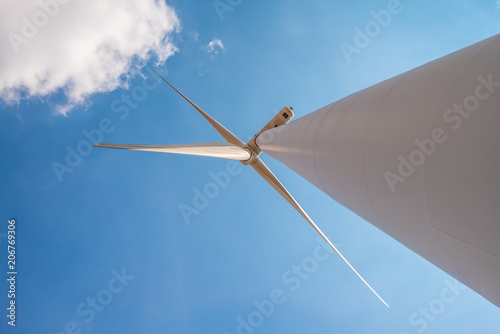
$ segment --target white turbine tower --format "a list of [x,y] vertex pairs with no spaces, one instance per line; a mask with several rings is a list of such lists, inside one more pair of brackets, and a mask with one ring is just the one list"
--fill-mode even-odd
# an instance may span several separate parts
[[223,137],[228,143],[217,143],[155,146],[143,145],[94,144],[100,147],[199,155],[238,160],[254,169],[298,211],[376,295],[387,305],[341,254],[261,160],[259,156],[262,150],[287,165],[335,200],[477,292],[496,305],[500,306],[500,68],[500,34],[354,94],[289,123],[294,114],[290,108],[283,108],[249,143],[245,144],[162,78],[189,102]]

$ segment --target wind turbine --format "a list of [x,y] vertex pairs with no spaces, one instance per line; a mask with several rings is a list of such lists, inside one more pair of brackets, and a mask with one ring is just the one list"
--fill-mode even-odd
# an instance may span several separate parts
[[245,144],[160,76],[169,85],[193,106],[228,143],[214,143],[152,146],[147,145],[94,144],[100,147],[198,155],[238,160],[254,169],[299,212],[385,305],[388,305],[359,274],[324,234],[259,157],[262,151],[284,163],[335,200],[500,307],[500,65],[500,34],[492,37],[351,95],[289,123],[293,115],[292,109],[285,107],[260,131],[249,142]]
[[151,68],[159,77],[171,87],[198,111],[228,143],[206,143],[190,144],[168,145],[138,145],[95,143],[94,146],[99,147],[132,150],[193,155],[238,160],[245,166],[250,166],[268,183],[286,200],[295,208],[298,212],[320,235],[352,270],[381,301],[388,307],[390,307],[382,298],[367,282],[341,253],[298,203],[278,179],[259,157],[262,151],[256,143],[256,139],[265,131],[287,124],[294,117],[293,108],[285,107],[270,121],[246,144],[237,137],[178,90],[170,83],[153,69]]

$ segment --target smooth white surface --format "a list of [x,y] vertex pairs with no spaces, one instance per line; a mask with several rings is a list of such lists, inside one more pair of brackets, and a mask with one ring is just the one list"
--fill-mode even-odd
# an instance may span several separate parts
[[[488,39],[349,96],[281,127],[269,130],[257,138],[257,143],[262,150],[287,165],[337,201],[423,257],[476,291],[496,305],[500,307],[500,86],[486,99],[480,102],[479,109],[465,118],[456,130],[451,127],[457,123],[444,121],[444,112],[477,94],[476,90],[481,84],[477,77],[489,78],[490,74],[495,82],[500,82],[500,34]],[[401,183],[396,184],[393,193],[383,174],[388,171],[398,174],[399,154],[407,159],[418,147],[414,141],[430,138],[433,129],[442,129],[447,138],[445,142],[436,144],[436,151],[425,158],[425,162]],[[484,86],[479,92],[484,95],[487,91]]]
[[93,145],[97,147],[142,151],[179,154],[203,156],[229,159],[234,160],[246,160],[250,159],[251,155],[249,151],[245,149],[229,143],[205,143],[189,144],[167,145],[138,145],[97,143]]

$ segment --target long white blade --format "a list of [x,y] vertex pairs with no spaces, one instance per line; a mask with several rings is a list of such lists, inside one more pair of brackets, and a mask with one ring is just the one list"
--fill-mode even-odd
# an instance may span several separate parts
[[150,69],[155,73],[165,82],[171,87],[189,103],[209,122],[212,126],[227,142],[235,145],[240,147],[244,147],[245,145],[240,139],[233,134],[227,129],[208,114],[204,111],[188,98],[178,90],[164,78],[159,74],[152,68]]
[[258,173],[277,191],[305,218],[308,222],[335,251],[342,259],[370,289],[388,308],[389,306],[381,297],[366,281],[356,270],[340,252],[321,230],[307,214],[287,190],[283,185],[269,169],[264,163],[261,159],[258,159],[255,164],[251,165],[254,169]]
[[248,150],[229,143],[204,143],[190,144],[168,145],[139,145],[115,144],[95,143],[94,146],[99,147],[130,150],[143,151],[180,154],[203,156],[236,160],[250,160],[251,154]]

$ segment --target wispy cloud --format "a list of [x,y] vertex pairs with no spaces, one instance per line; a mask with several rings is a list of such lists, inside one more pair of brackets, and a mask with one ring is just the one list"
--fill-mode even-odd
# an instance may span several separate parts
[[[209,58],[212,62],[214,62],[217,55],[221,52],[225,51],[225,48],[223,42],[219,39],[216,38],[212,40],[205,46],[201,49],[206,52],[208,54]],[[213,69],[211,68],[204,68],[208,65],[204,63],[199,71],[199,76],[204,76],[208,73],[213,71]]]
[[204,47],[204,50],[212,56],[215,56],[219,54],[220,52],[225,50],[225,48],[222,41],[219,39],[214,39],[208,43],[209,44]]
[[179,28],[179,21],[174,10],[166,5],[164,1],[146,0],[101,0],[71,1],[61,4],[57,1],[24,0],[22,6],[12,1],[0,1],[0,99],[9,104],[15,104],[26,98],[44,98],[60,92],[64,94],[64,101],[57,103],[57,110],[64,115],[77,106],[86,104],[90,95],[101,92],[108,92],[120,87],[126,87],[129,77],[140,70],[151,57],[157,57],[159,62],[163,62],[177,50],[172,41],[172,36]]

